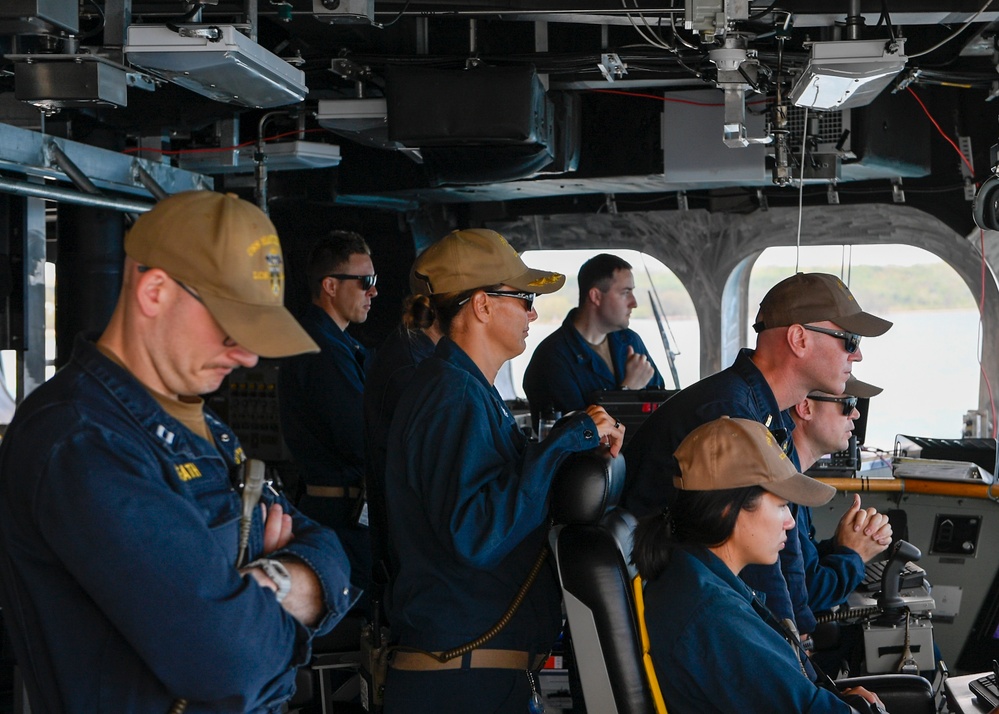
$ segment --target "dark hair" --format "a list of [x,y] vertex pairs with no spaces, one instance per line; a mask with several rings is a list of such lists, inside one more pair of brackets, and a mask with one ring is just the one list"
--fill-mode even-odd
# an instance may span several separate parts
[[740,511],[755,511],[765,490],[758,486],[740,488],[708,491],[677,491],[672,504],[662,512],[646,518],[640,522],[635,531],[632,559],[642,577],[647,580],[655,579],[668,564],[671,545],[689,544],[713,547],[723,544],[732,534]]
[[406,329],[427,329],[433,324],[437,316],[429,295],[408,295],[403,302],[402,323]]
[[370,255],[370,249],[362,236],[353,231],[333,230],[329,235],[318,240],[311,250],[307,261],[307,277],[311,296],[314,300],[321,295],[321,288],[322,282],[327,275],[337,272],[349,261],[352,255],[359,254]]
[[436,315],[442,334],[450,336],[451,329],[453,320],[475,292],[480,291],[497,291],[503,284],[495,284],[458,292],[442,293],[430,296],[430,304]]
[[601,253],[586,261],[581,267],[578,274],[579,303],[580,307],[586,302],[589,291],[592,287],[596,287],[602,292],[607,292],[617,270],[632,270],[631,264],[619,257],[611,254]]

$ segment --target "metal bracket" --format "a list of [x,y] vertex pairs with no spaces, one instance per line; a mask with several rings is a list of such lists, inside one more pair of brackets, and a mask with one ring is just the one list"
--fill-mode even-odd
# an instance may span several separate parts
[[965,160],[960,162],[959,166],[964,182],[964,196],[966,201],[973,201],[977,190],[974,179],[973,162],[972,141],[970,136],[962,136],[958,135],[958,142],[959,149]]
[[678,191],[677,194],[678,210],[683,211],[689,211],[689,205],[687,195],[685,191]]
[[905,195],[902,186],[902,180],[900,176],[891,180],[892,188],[892,195],[894,203],[899,204],[905,204]]
[[213,43],[217,43],[224,37],[221,28],[215,25],[203,26],[179,26],[177,30],[177,34],[182,37],[195,38],[204,38]]
[[830,182],[827,188],[827,201],[829,205],[840,205],[840,200],[838,192],[835,182]]
[[344,78],[355,81],[363,81],[368,79],[371,75],[371,67],[364,65],[360,65],[349,59],[343,58],[334,58],[331,64],[331,71],[335,74]]
[[622,79],[624,75],[628,75],[627,68],[627,64],[622,61],[617,53],[605,53],[601,55],[601,60],[597,65],[597,67],[608,82],[613,82],[618,79]]

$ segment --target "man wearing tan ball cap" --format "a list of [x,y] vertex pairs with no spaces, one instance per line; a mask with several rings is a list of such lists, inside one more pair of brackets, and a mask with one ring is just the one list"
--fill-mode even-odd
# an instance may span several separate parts
[[[861,496],[855,493],[832,538],[820,542],[815,538],[810,509],[800,507],[796,517],[797,529],[801,546],[809,597],[809,605],[813,612],[825,612],[845,603],[848,595],[860,585],[865,575],[865,564],[887,549],[891,542],[893,533],[887,516],[870,507],[861,509]],[[795,423],[794,442],[803,470],[808,470],[821,456],[846,450],[850,443],[855,421],[861,416],[857,408],[858,398],[870,398],[881,393],[882,389],[851,376],[843,394],[835,395],[814,391],[788,411]]]
[[[792,437],[794,425],[786,411],[813,392],[841,395],[855,363],[862,360],[861,337],[882,335],[892,323],[863,311],[849,288],[837,276],[821,273],[797,273],[777,283],[762,299],[754,326],[757,336],[755,349],[743,348],[730,367],[704,378],[673,396],[648,418],[630,440],[625,452],[629,475],[623,499],[624,506],[639,517],[661,510],[669,502],[673,489],[672,478],[677,468],[672,452],[694,428],[725,415],[758,421],[768,428],[795,464],[799,464]],[[778,566],[749,565],[740,575],[752,588],[766,593],[768,606],[781,617],[796,622],[801,633],[812,633],[816,623],[808,602],[803,560],[797,534],[792,530]]]
[[[248,711],[277,713],[293,692],[297,667],[308,660],[312,637],[330,631],[357,599],[342,546],[334,534],[300,515],[283,497],[267,490],[257,499],[240,496],[246,457],[234,433],[207,409],[199,395],[216,390],[234,368],[255,366],[259,355],[280,356],[315,348],[284,307],[284,262],[274,226],[257,207],[234,196],[205,191],[169,196],[140,218],[125,238],[123,283],[116,308],[102,336],[78,337],[69,363],[21,404],[0,447],[0,601],[33,710],[69,712],[118,711]],[[241,514],[247,514],[245,542],[241,536]]]

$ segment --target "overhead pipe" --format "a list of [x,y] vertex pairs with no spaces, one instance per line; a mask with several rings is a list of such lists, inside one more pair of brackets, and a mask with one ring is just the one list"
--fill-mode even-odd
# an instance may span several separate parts
[[136,180],[144,186],[157,201],[161,201],[170,195],[137,160],[133,165],[133,172]]
[[62,202],[126,212],[144,213],[153,208],[154,204],[125,198],[81,193],[74,190],[43,184],[36,184],[28,182],[0,177],[0,193],[6,193],[26,197],[39,198]]
[[102,192],[62,150],[54,141],[48,141],[45,146],[46,160],[60,168],[79,190],[91,195],[100,195]]

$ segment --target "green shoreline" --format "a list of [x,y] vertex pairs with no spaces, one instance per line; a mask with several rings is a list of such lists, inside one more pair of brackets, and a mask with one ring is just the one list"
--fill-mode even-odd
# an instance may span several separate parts
[[[952,268],[941,263],[906,266],[853,266],[849,279],[851,290],[864,310],[875,313],[922,311],[977,310],[977,296],[973,295]],[[656,289],[668,319],[693,319],[695,315],[690,297],[673,273],[655,273]],[[565,287],[557,293],[543,297],[539,303],[543,321],[560,320],[577,302],[578,290],[575,277],[567,276]],[[777,266],[755,268],[750,281],[750,302],[755,305],[770,287],[789,275],[789,269]],[[649,302],[647,277],[641,272],[636,272],[636,296],[640,306],[631,314],[634,319],[653,318]],[[808,271],[839,273],[839,268],[812,268]]]

